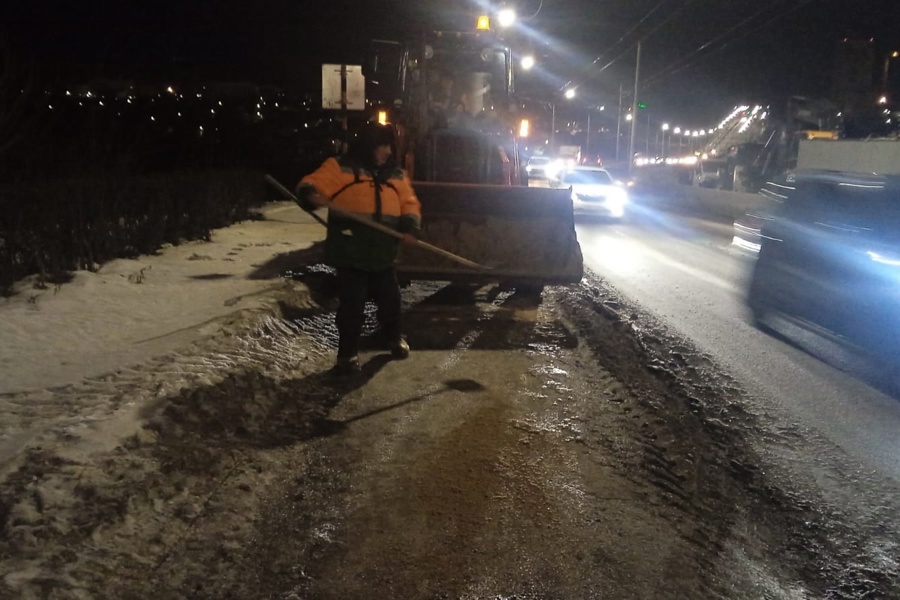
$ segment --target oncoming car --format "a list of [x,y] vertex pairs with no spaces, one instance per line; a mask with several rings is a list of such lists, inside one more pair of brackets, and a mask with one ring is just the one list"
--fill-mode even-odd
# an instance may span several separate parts
[[528,161],[526,165],[526,171],[529,178],[549,178],[550,175],[549,170],[552,164],[552,160],[548,157],[542,156],[533,156]]
[[894,365],[900,364],[900,199],[900,176],[849,173],[810,170],[791,173],[782,179],[765,184],[775,201],[770,215],[761,221],[758,256],[754,266],[747,297],[748,304],[758,325],[790,337],[797,327]]
[[562,172],[559,178],[559,187],[570,188],[574,212],[578,214],[616,219],[622,219],[626,213],[626,207],[629,201],[625,186],[618,184],[607,170],[599,167],[593,167],[583,166],[570,169]]

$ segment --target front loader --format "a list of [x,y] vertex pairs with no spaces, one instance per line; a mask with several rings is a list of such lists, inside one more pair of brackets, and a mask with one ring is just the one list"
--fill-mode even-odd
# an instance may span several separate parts
[[568,190],[529,187],[519,146],[518,107],[513,94],[512,53],[492,31],[467,32],[425,32],[409,43],[374,41],[363,70],[367,80],[367,96],[373,101],[380,120],[393,124],[397,133],[396,155],[409,174],[421,203],[424,241],[490,268],[475,270],[417,247],[403,247],[397,266],[398,275],[405,280],[430,280],[466,283],[499,283],[506,287],[531,288],[580,282],[583,271],[582,253],[575,232],[572,203]]

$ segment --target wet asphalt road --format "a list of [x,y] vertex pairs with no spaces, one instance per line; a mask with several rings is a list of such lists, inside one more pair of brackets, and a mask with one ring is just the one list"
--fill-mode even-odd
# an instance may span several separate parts
[[[147,422],[121,445],[77,464],[49,449],[30,453],[0,489],[11,533],[0,547],[28,577],[0,584],[36,592],[11,597],[46,597],[50,580],[59,597],[300,599],[305,598],[606,598],[851,599],[898,597],[896,486],[869,475],[828,443],[808,439],[801,427],[774,421],[775,401],[762,394],[750,402],[726,372],[728,352],[717,353],[703,336],[704,324],[718,341],[729,337],[714,327],[731,306],[716,297],[697,303],[694,279],[712,286],[739,262],[710,262],[719,249],[691,223],[671,221],[649,230],[632,225],[579,228],[589,265],[599,269],[592,255],[615,242],[622,292],[590,273],[579,286],[546,289],[541,299],[487,287],[473,290],[418,283],[404,291],[405,322],[413,354],[405,361],[391,361],[374,330],[367,334],[361,376],[338,380],[328,374],[334,351],[332,280],[311,257],[302,283],[279,286],[276,316],[246,315],[191,351],[109,378],[100,389],[69,389],[75,398],[142,402]],[[649,300],[631,292],[629,280],[650,289]],[[60,431],[59,447],[72,445],[71,431]],[[659,317],[631,301],[633,294]]]
[[631,221],[619,224],[578,221],[577,228],[586,267],[696,344],[700,350],[714,358],[753,396],[763,410],[776,413],[783,420],[822,435],[870,468],[893,479],[900,479],[900,400],[878,390],[844,352],[807,333],[794,330],[805,350],[755,328],[743,301],[753,259],[730,248],[731,226],[642,208]]

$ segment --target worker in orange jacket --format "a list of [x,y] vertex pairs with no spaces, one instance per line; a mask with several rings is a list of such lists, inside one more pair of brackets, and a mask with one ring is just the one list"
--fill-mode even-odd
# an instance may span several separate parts
[[[339,304],[336,316],[339,341],[335,370],[341,374],[359,371],[359,343],[365,319],[365,304],[370,298],[376,304],[378,318],[392,354],[396,358],[407,358],[410,347],[402,334],[400,289],[394,266],[401,240],[351,219],[330,212],[328,219],[325,247],[327,263],[337,270]],[[421,231],[421,205],[405,172],[398,167],[393,157],[393,129],[387,125],[367,123],[352,142],[346,155],[328,159],[314,172],[302,178],[297,187],[297,199],[306,210],[329,205],[341,211],[364,216],[403,234],[403,242],[414,244]]]

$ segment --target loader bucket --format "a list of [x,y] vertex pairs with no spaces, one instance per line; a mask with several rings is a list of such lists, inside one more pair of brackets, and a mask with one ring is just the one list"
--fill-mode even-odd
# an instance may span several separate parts
[[444,257],[415,246],[403,246],[397,264],[398,276],[404,280],[432,280],[465,283],[498,283],[511,287],[530,287],[576,283],[581,280],[583,272],[582,252],[576,237],[573,209],[569,190],[473,184],[456,184],[416,182],[414,186],[422,205],[423,241],[490,268],[481,270],[465,267]]

